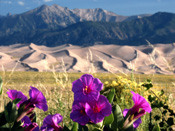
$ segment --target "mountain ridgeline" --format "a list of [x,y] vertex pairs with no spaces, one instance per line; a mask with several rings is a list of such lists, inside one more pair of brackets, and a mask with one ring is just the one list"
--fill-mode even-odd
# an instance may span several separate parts
[[27,12],[21,14],[15,15],[11,15],[3,17],[0,17],[0,45],[9,45],[17,43],[34,43],[38,45],[56,46],[69,43],[76,45],[87,46],[97,44],[106,44],[129,45],[141,45],[146,44],[146,40],[150,41],[152,44],[157,43],[170,43],[175,42],[175,14],[171,13],[161,12],[156,13],[152,15],[125,16],[118,15],[112,12],[107,11],[99,8],[95,9],[75,9],[71,10],[67,8],[56,5],[48,6],[44,5],[42,6]]

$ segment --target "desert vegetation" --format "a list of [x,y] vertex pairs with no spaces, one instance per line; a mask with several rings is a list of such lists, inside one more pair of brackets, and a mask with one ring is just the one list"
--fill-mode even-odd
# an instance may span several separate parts
[[[152,108],[151,114],[147,114],[142,117],[142,124],[136,129],[140,131],[143,130],[148,130],[152,129],[156,126],[160,125],[160,130],[173,130],[174,120],[174,111],[173,111],[175,103],[174,80],[175,75],[163,75],[153,74],[149,75],[139,74],[123,74],[101,73],[92,73],[93,77],[98,78],[104,85],[100,93],[107,97],[111,90],[111,89],[115,89],[115,94],[113,100],[112,105],[118,104],[121,108],[121,110],[128,109],[132,107],[134,103],[132,101],[132,94],[129,92],[133,91],[139,94],[145,98],[150,104]],[[84,73],[70,73],[64,72],[60,73],[56,72],[0,72],[1,77],[3,82],[1,98],[1,111],[3,111],[5,106],[10,100],[8,97],[7,93],[9,89],[23,92],[28,98],[29,96],[28,92],[31,86],[35,87],[42,92],[46,99],[48,107],[48,111],[44,112],[42,110],[36,109],[35,110],[37,118],[36,121],[41,128],[43,123],[43,119],[48,115],[59,113],[63,118],[62,122],[58,125],[62,126],[66,126],[69,130],[74,126],[73,122],[70,118],[70,114],[72,109],[72,105],[74,100],[74,94],[72,91],[72,82],[80,78]],[[92,125],[88,128],[92,130]]]

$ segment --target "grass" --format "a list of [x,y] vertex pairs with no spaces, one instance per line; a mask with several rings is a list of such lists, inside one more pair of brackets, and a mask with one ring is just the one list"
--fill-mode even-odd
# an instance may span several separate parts
[[[69,117],[73,100],[73,94],[71,90],[72,82],[77,79],[83,74],[81,73],[58,73],[54,72],[54,74],[51,72],[12,72],[0,72],[0,75],[3,79],[3,93],[0,97],[0,110],[2,111],[4,107],[4,103],[8,102],[10,100],[7,95],[6,93],[8,89],[13,89],[22,91],[24,94],[28,96],[28,92],[31,86],[37,87],[38,89],[42,91],[46,98],[48,103],[49,109],[47,112],[44,112],[36,109],[37,115],[37,120],[39,125],[42,125],[42,121],[44,117],[48,114],[52,114],[59,113],[63,116],[64,120],[64,123],[69,126],[73,125],[72,124]],[[174,103],[175,97],[174,99],[175,93],[174,89],[175,87],[174,83],[175,79],[175,76],[171,75],[160,75],[156,74],[152,75],[136,74],[135,73],[133,78],[131,74],[125,75],[121,74],[101,73],[97,73],[92,75],[97,78],[99,78],[104,84],[105,80],[110,82],[115,79],[118,75],[131,79],[131,78],[138,82],[143,82],[147,79],[151,79],[153,81],[153,85],[159,90],[164,89],[166,94],[169,96],[171,94],[172,99],[170,104]],[[148,115],[143,118],[144,120],[143,124],[139,130],[143,130],[149,126],[145,123],[148,123]],[[130,102],[128,106],[132,106]]]

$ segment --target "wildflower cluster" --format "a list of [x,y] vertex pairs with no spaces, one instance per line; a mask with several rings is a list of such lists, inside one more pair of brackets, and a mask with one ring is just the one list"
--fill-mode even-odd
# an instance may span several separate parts
[[[131,102],[131,98],[130,91],[132,90],[139,93],[140,94],[141,94],[143,89],[141,85],[142,84],[138,84],[134,81],[132,81],[128,79],[121,76],[117,76],[116,79],[111,82],[106,81],[104,84],[104,89],[102,91],[103,94],[107,93],[110,89],[114,87],[115,89],[116,95],[114,99],[115,102],[117,103],[121,102],[120,103],[128,102],[130,103]],[[129,103],[127,103],[125,103],[127,104]]]
[[[103,85],[99,79],[95,78],[94,79],[92,75],[86,74],[79,79],[73,82],[73,86],[72,90],[74,93],[74,102],[72,106],[72,111],[70,115],[70,117],[74,122],[78,122],[81,125],[85,125],[94,123],[95,124],[102,122],[102,123],[101,127],[97,129],[100,130],[105,129],[106,131],[111,130],[126,130],[128,129],[133,130],[137,128],[141,122],[141,116],[145,115],[147,111],[149,114],[152,110],[151,107],[145,98],[137,94],[132,91],[133,97],[134,105],[132,108],[123,110],[123,114],[120,108],[116,102],[114,105],[113,100],[113,99],[116,94],[115,90],[115,86],[113,85],[106,94],[107,98],[105,96],[101,95],[100,94],[101,89],[102,91]],[[113,103],[113,104],[113,108],[112,108],[110,103],[112,103]]]
[[156,113],[154,114],[150,113],[150,118],[149,129],[152,130],[156,124],[160,129],[160,130],[164,131],[165,130],[169,130],[169,131],[173,130],[173,125],[175,125],[175,113],[169,104],[167,100],[169,100],[168,99],[163,90],[159,91],[152,89],[153,86],[150,80],[146,80],[148,81],[144,83],[143,86],[146,87],[146,88],[150,94],[148,95],[148,99],[151,104],[151,106]]
[[73,82],[73,86],[72,90],[74,93],[74,102],[72,107],[72,111],[70,115],[70,117],[73,121],[77,122],[82,125],[84,125],[90,122],[95,123],[95,124],[100,122],[103,121],[104,117],[109,116],[112,112],[112,107],[108,100],[105,96],[101,95],[100,96],[100,91],[101,91],[103,87],[103,83],[98,79],[97,78],[93,78],[93,76],[88,74],[85,74],[79,79]]
[[[146,114],[146,112],[150,113],[152,110],[150,105],[144,97],[133,91],[131,91],[132,97],[134,104],[132,108],[122,110],[118,104],[113,102],[116,97],[116,89],[114,85],[107,93],[103,93],[107,96],[101,95],[101,92],[103,88],[103,84],[98,78],[94,78],[91,74],[84,74],[77,80],[72,83],[72,90],[74,94],[74,101],[72,105],[72,110],[70,114],[70,118],[74,121],[71,131],[86,130],[93,130],[98,131],[102,130],[109,131],[116,131],[114,130],[122,131],[129,130],[134,131],[141,123],[141,117]],[[45,117],[43,121],[43,124],[40,128],[36,122],[36,114],[34,111],[35,108],[38,108],[44,111],[48,110],[47,102],[42,92],[38,90],[38,89],[34,87],[30,87],[29,93],[30,99],[21,92],[16,90],[8,90],[7,94],[10,99],[12,99],[12,103],[11,101],[5,106],[5,110],[0,114],[0,130],[5,130],[12,131],[10,130],[29,131],[60,131],[64,130],[69,131],[71,130],[62,123],[62,126],[58,125],[63,121],[63,117],[59,114],[51,114]]]
[[9,98],[13,100],[12,102],[9,102],[5,108],[5,111],[1,113],[2,117],[1,115],[0,119],[5,119],[4,123],[1,123],[0,125],[0,129],[3,130],[8,130],[6,129],[13,130],[32,131],[37,131],[42,130],[40,131],[51,130],[55,130],[57,131],[62,129],[63,128],[57,125],[57,124],[61,122],[63,118],[62,117],[60,114],[50,115],[49,115],[44,119],[42,127],[40,129],[36,121],[36,115],[34,111],[35,107],[47,112],[48,108],[47,102],[42,92],[38,90],[38,89],[34,87],[30,87],[29,94],[30,98],[28,99],[21,91],[13,90],[8,90],[8,92],[7,93]]
[[[151,112],[150,117],[149,130],[151,130],[155,127],[154,126],[158,124],[160,126],[158,126],[161,130],[168,129],[170,130],[175,123],[175,114],[168,102],[168,98],[165,94],[163,90],[160,90],[160,87],[153,87],[153,85],[151,82],[151,80],[148,80],[142,83],[137,83],[134,81],[129,80],[120,76],[117,77],[117,78],[110,83],[107,81],[104,83],[105,87],[103,91],[101,92],[104,94],[108,93],[110,90],[110,89],[114,87],[116,92],[116,97],[114,100],[115,102],[120,104],[120,105],[125,107],[126,106],[131,102],[130,90],[132,90],[138,93],[143,95],[147,101],[149,101],[151,105],[151,109],[152,107],[156,113],[152,114]],[[135,128],[137,125],[137,121],[139,124],[140,119],[139,119],[132,124]],[[126,115],[126,111],[128,110],[124,110],[124,116]],[[125,103],[125,105],[123,105],[121,104]]]

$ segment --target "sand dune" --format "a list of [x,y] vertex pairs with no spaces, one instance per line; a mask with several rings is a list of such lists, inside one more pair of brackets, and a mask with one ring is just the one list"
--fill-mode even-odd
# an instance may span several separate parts
[[14,69],[14,67],[16,71],[52,71],[54,66],[55,71],[63,71],[63,66],[69,72],[116,72],[114,73],[120,72],[129,73],[132,71],[136,73],[150,74],[154,73],[167,74],[173,74],[175,65],[175,44],[162,44],[138,46],[129,46],[107,45],[98,45],[87,47],[73,46],[75,45],[67,44],[55,47],[38,46],[33,43],[29,44],[30,45],[24,44],[17,44],[9,46],[0,46],[0,70],[5,70],[9,71]]

